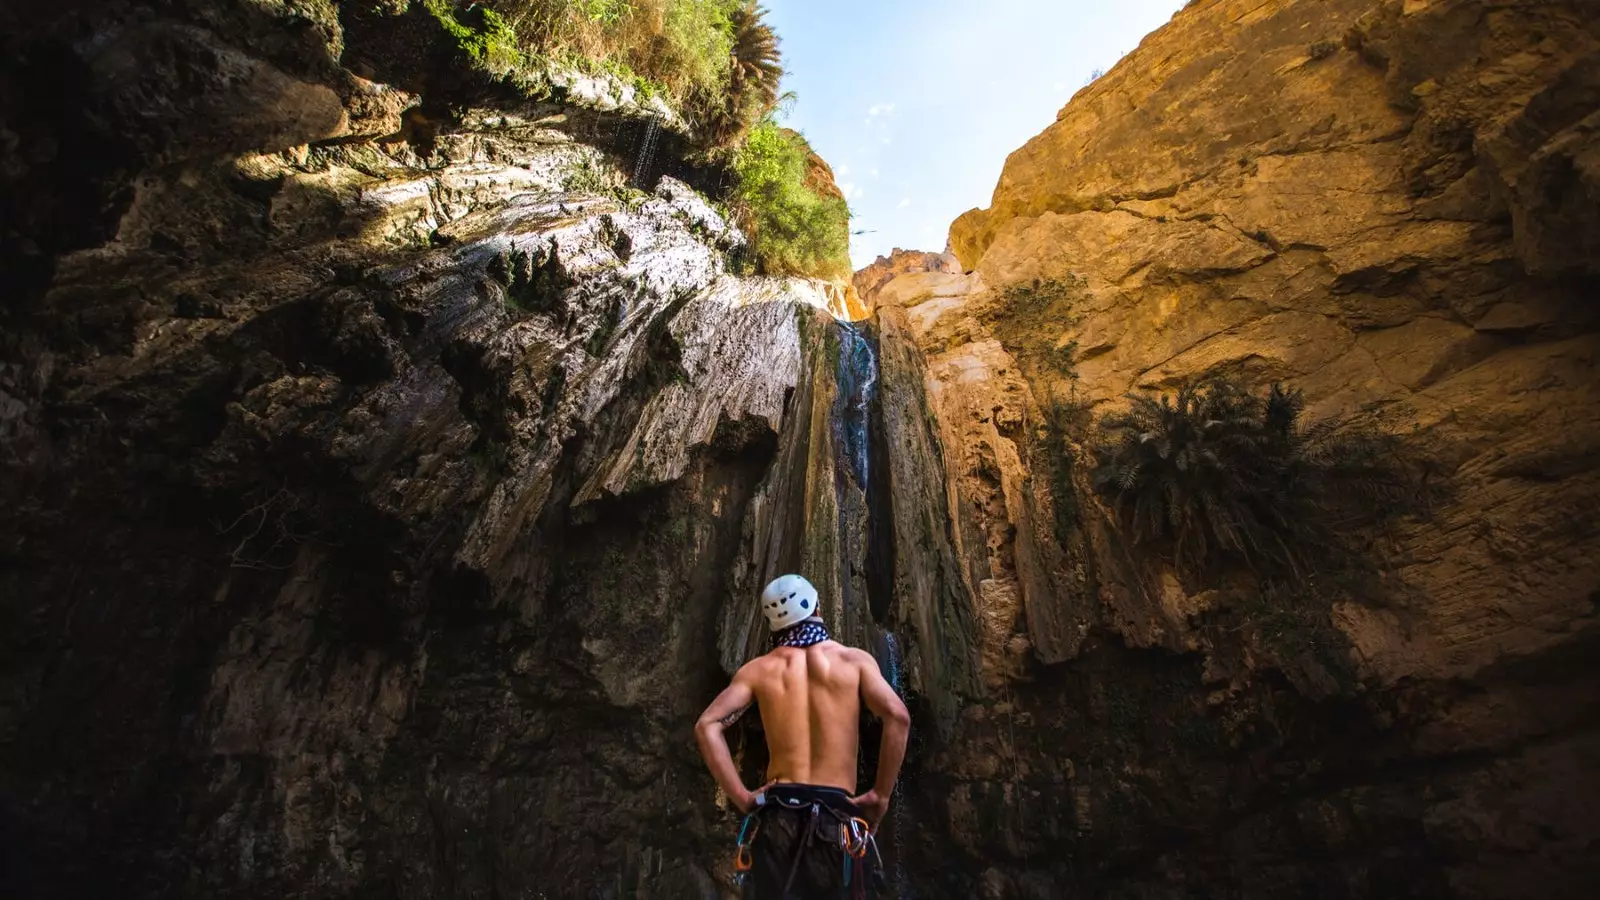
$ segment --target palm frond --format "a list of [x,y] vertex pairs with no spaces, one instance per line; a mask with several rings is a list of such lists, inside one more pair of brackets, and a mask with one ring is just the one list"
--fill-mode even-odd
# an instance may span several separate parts
[[1092,483],[1106,496],[1135,543],[1161,548],[1178,567],[1196,576],[1232,564],[1293,579],[1307,577],[1348,549],[1354,532],[1415,506],[1418,480],[1395,437],[1334,419],[1304,422],[1305,399],[1301,391],[1275,384],[1261,397],[1235,379],[1210,378],[1184,382],[1173,394],[1129,394],[1127,409],[1101,417]]

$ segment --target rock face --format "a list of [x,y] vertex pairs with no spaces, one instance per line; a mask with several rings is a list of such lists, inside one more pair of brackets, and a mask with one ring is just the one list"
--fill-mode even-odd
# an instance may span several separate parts
[[852,282],[859,295],[875,294],[891,280],[900,275],[920,272],[939,271],[955,274],[962,273],[959,260],[951,253],[928,253],[917,251],[905,251],[897,248],[888,257],[880,256],[871,264],[855,273]]
[[[814,427],[808,398],[832,389],[826,342],[846,286],[726,275],[744,240],[694,188],[613,151],[643,127],[624,113],[507,96],[419,127],[430,99],[362,80],[334,64],[345,32],[332,6],[261,6],[255,14],[217,4],[117,21],[40,23],[9,62],[25,69],[61,46],[49,28],[99,30],[59,65],[83,76],[51,121],[8,106],[18,168],[8,169],[7,312],[0,398],[5,440],[0,590],[4,597],[5,891],[9,896],[717,896],[735,819],[718,804],[691,738],[695,715],[723,684],[718,630],[764,573],[801,563],[804,510],[766,504],[786,436]],[[41,164],[48,128],[59,134],[116,133],[135,144],[110,171],[89,147]],[[71,229],[60,189],[80,175],[98,200]]]
[[[1010,158],[989,207],[962,216],[950,239],[967,275],[920,263],[862,297],[922,350],[980,654],[983,699],[966,704],[961,728],[915,760],[927,891],[998,897],[1056,897],[1064,885],[1102,896],[1589,896],[1598,884],[1583,849],[1600,836],[1584,810],[1600,800],[1600,688],[1593,665],[1600,579],[1600,415],[1593,246],[1600,223],[1593,158],[1600,152],[1600,18],[1584,3],[1197,1],[1072,101],[1049,128]],[[1303,387],[1314,415],[1365,416],[1429,459],[1451,493],[1428,520],[1406,521],[1371,543],[1385,589],[1338,602],[1327,626],[1218,627],[1243,601],[1227,591],[1186,589],[1158,562],[1131,554],[1083,476],[1089,415],[1118,407],[1124,394],[1220,372]],[[1007,288],[1037,284],[1053,299],[1029,304]]]

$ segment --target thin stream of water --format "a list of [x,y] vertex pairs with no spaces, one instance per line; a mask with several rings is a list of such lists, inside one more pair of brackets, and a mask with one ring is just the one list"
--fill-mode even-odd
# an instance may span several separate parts
[[660,130],[656,119],[652,118],[647,123],[638,153],[632,181],[636,187],[644,188],[643,179],[654,159]]
[[[873,546],[889,533],[879,518],[890,514],[873,484],[873,412],[880,375],[880,363],[876,342],[864,327],[852,323],[838,322],[839,356],[836,376],[839,393],[836,428],[839,460],[865,499],[869,527],[865,531],[866,547],[844,546],[846,559],[868,559],[869,570],[885,547]],[[909,824],[906,818],[904,775],[891,797],[889,822],[879,829],[880,849],[888,875],[887,897],[908,898],[901,846]],[[903,663],[897,635],[885,628],[879,631],[877,654],[887,679],[900,697],[905,700]],[[846,592],[846,617],[876,621],[883,626],[882,618],[893,605],[886,599]],[[857,540],[860,533],[842,527],[840,537],[846,541]],[[869,608],[863,612],[856,604],[867,603]],[[874,591],[869,578],[868,595]]]
[[872,339],[854,324],[839,322],[840,352],[838,382],[845,404],[842,410],[841,436],[850,470],[858,486],[864,491],[870,491],[871,427],[870,414],[872,402],[875,398],[879,372],[877,352]]
[[[904,853],[899,849],[905,830],[905,778],[903,774],[894,789],[890,806],[890,830],[895,844],[886,860],[892,869],[892,875],[888,883],[889,894],[899,900],[906,900],[909,896],[906,890],[907,881],[904,869]],[[903,702],[906,698],[900,650],[896,635],[892,632],[885,632],[883,638],[886,677]]]

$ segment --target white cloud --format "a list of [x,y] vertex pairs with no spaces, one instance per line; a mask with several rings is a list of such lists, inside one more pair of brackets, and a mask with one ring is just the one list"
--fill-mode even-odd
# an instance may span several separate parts
[[912,203],[912,199],[908,197],[902,199],[896,207],[898,209],[904,209],[909,207]]
[[847,200],[852,200],[859,199],[863,196],[864,191],[852,182],[838,182],[837,185],[840,191]]
[[881,145],[889,145],[892,143],[891,138],[886,136],[881,139]]
[[867,112],[868,120],[868,124],[873,119],[882,116],[886,117],[894,114],[896,104],[892,103],[885,104],[876,104],[870,107]]
[[874,168],[869,171],[869,176],[875,179],[879,177],[880,172],[878,168]]
[[1058,81],[1052,84],[1052,90],[1058,93],[1065,92],[1068,88],[1068,84]]
[[848,176],[851,171],[849,164],[841,164],[836,171],[835,174],[837,178],[842,178]]

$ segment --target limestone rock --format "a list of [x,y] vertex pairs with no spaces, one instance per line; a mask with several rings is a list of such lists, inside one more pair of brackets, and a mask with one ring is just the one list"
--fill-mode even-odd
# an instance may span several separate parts
[[[1049,129],[1010,160],[990,210],[955,225],[953,243],[993,289],[1035,278],[1080,278],[1069,320],[1024,320],[1024,312],[995,308],[988,316],[1039,333],[1032,345],[1076,343],[1078,387],[1090,403],[1113,401],[1129,389],[1163,387],[1197,374],[1233,368],[1303,386],[1317,411],[1374,411],[1393,428],[1409,428],[1470,485],[1483,478],[1535,504],[1577,510],[1600,486],[1582,475],[1550,486],[1489,476],[1474,459],[1488,448],[1478,414],[1492,419],[1494,432],[1520,431],[1547,410],[1593,409],[1590,378],[1564,374],[1595,354],[1593,308],[1551,274],[1585,266],[1586,224],[1571,217],[1580,208],[1593,61],[1600,57],[1600,43],[1572,5],[1522,4],[1491,14],[1475,3],[1232,4],[1194,4],[1144,45],[1135,60],[1085,89]],[[1433,636],[1458,631],[1447,608],[1483,606],[1508,593],[1548,597],[1550,615],[1570,616],[1585,607],[1587,538],[1543,544],[1539,556],[1572,575],[1530,585],[1527,565],[1508,561],[1469,599],[1455,591],[1459,561],[1405,566],[1407,583],[1425,596],[1460,598],[1423,616]],[[1516,207],[1520,178],[1558,157],[1577,180],[1552,205]],[[1440,673],[1470,671],[1504,651],[1461,633],[1448,657],[1418,664]],[[1559,437],[1541,429],[1562,459],[1595,439],[1597,422],[1581,414]],[[1508,387],[1535,369],[1553,381],[1541,397],[1482,390],[1485,377]],[[1277,101],[1250,115],[1239,115],[1236,98],[1261,94],[1275,84]],[[1351,46],[1307,57],[1307,36],[1325,34]],[[1533,651],[1547,642],[1508,623],[1507,640]],[[1482,507],[1464,503],[1459,512],[1494,530],[1483,517]],[[1445,50],[1441,33],[1471,48]]]
[[[1442,896],[1511,897],[1528,888],[1579,897],[1583,865],[1571,849],[1594,836],[1557,794],[1600,796],[1600,783],[1568,770],[1596,725],[1592,700],[1579,701],[1562,735],[1475,691],[1523,693],[1536,708],[1562,707],[1595,686],[1577,660],[1593,648],[1600,473],[1582,461],[1600,457],[1599,318],[1587,295],[1595,235],[1594,166],[1600,24],[1585,3],[1363,0],[1243,2],[1200,0],[1072,99],[1053,124],[1009,158],[989,208],[962,215],[949,236],[966,276],[910,268],[862,295],[907,323],[927,357],[929,403],[947,459],[951,512],[979,621],[986,695],[929,767],[955,780],[926,808],[977,867],[1016,858],[980,880],[996,896],[1022,896],[1049,837],[1025,828],[974,829],[1009,814],[1018,789],[1035,784],[1054,823],[1079,822],[1098,859],[1139,845],[1138,831],[1180,819],[1256,854],[1258,878],[1241,895],[1305,894],[1303,853],[1359,854],[1363,875],[1329,866],[1339,897],[1438,892]],[[1207,625],[1240,599],[1225,589],[1194,592],[1125,546],[1083,477],[1083,426],[1060,454],[1048,439],[1055,410],[1086,417],[1117,407],[1125,394],[1216,372],[1304,388],[1313,414],[1367,417],[1430,460],[1452,491],[1431,516],[1374,537],[1370,551],[1385,576],[1385,590],[1338,605],[1331,626],[1281,625],[1296,649]],[[1218,738],[1236,753],[1253,746],[1290,772],[1342,771],[1336,793],[1313,774],[1283,776],[1311,791],[1280,785],[1270,812],[1219,820],[1205,784],[1234,757],[1202,748]],[[1267,718],[1319,728],[1317,714],[1263,694],[1262,681],[1283,678],[1304,697],[1344,696],[1366,745],[1303,743],[1259,730]],[[1214,850],[1165,850],[1151,875],[1078,882],[1085,891],[1179,897]],[[1391,858],[1456,854],[1443,871],[1380,874],[1361,832],[1402,834]],[[1541,840],[1467,822],[1499,802],[1547,830]],[[1135,684],[1173,677],[1143,651],[1189,655],[1197,671],[1151,694]],[[1069,810],[1040,748],[1079,759]],[[1450,775],[1384,775],[1400,759],[1459,767]],[[1007,288],[1049,282],[1059,299],[1029,307]],[[1270,823],[1292,820],[1311,830],[1288,846]],[[1026,639],[1032,659],[1008,666],[1001,649]],[[1020,577],[1028,550],[1040,553],[1042,581]],[[1181,756],[1181,765],[1148,754],[1153,743]],[[1352,666],[1359,690],[1336,673]],[[1553,767],[1536,775],[1529,753]]]
[[896,248],[888,257],[880,256],[872,263],[854,274],[852,281],[857,292],[863,296],[874,295],[888,282],[899,275],[917,272],[944,272],[954,274],[960,274],[959,263],[951,253],[937,254],[915,251],[906,251]]

